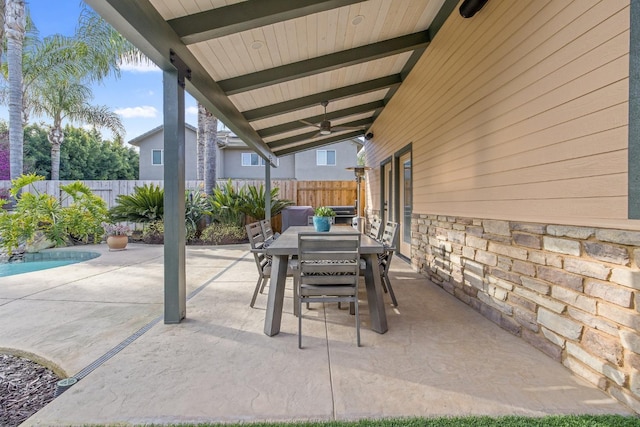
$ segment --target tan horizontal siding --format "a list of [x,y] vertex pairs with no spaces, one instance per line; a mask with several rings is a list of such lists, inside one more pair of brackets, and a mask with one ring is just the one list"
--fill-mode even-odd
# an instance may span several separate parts
[[367,174],[369,208],[379,209],[379,163],[409,143],[413,146],[414,212],[474,217],[640,229],[640,225],[627,220],[627,183],[629,40],[629,0],[522,1],[494,0],[472,19],[463,19],[454,11],[405,82],[371,129],[375,138],[366,144],[367,164],[376,168]]

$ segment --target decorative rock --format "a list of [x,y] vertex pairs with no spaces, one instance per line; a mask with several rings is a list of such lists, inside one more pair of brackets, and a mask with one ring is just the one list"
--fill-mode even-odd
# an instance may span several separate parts
[[545,282],[535,279],[524,277],[522,277],[521,280],[523,286],[533,291],[542,295],[548,295],[550,290],[550,286]]
[[640,329],[640,317],[632,310],[621,308],[618,306],[602,302],[597,302],[597,314],[612,321],[631,328],[634,329]]
[[547,226],[543,224],[529,223],[525,223],[511,222],[511,229],[515,231],[520,231],[528,233],[537,234],[545,234]]
[[565,254],[569,255],[580,256],[580,244],[578,241],[544,236],[543,239],[543,245],[544,249],[553,252]]
[[582,294],[561,286],[553,286],[551,296],[572,306],[592,314],[596,314],[596,301],[592,298],[590,298]]
[[538,311],[538,315],[537,319],[540,324],[566,338],[573,340],[579,339],[582,333],[583,326],[576,322],[565,317],[552,312],[544,308],[540,308]]
[[524,340],[533,346],[546,354],[550,357],[558,362],[562,362],[562,348],[552,343],[546,339],[541,335],[528,330],[529,329],[523,329],[521,335]]
[[608,336],[591,329],[585,329],[581,342],[584,349],[601,358],[618,366],[622,366],[623,354],[623,348],[619,341],[610,336]]
[[481,250],[476,250],[475,260],[478,262],[486,265],[495,266],[497,265],[497,257],[495,254]]
[[517,232],[514,232],[512,236],[515,244],[517,245],[535,249],[541,249],[542,245],[542,240],[540,236],[539,236]]
[[607,364],[601,360],[590,354],[574,343],[567,342],[566,348],[568,354],[600,373],[611,379],[619,385],[623,385],[625,383],[626,377],[623,373],[619,371],[613,366]]
[[475,248],[483,250],[486,250],[488,242],[484,239],[469,235],[469,236],[466,237],[466,245]]
[[599,298],[617,305],[627,308],[631,307],[632,297],[633,296],[632,292],[619,286],[616,286],[607,282],[603,282],[592,279],[586,279],[584,289],[585,294],[594,297]]
[[634,231],[623,230],[603,229],[597,229],[596,232],[596,238],[601,241],[615,243],[625,245],[640,246],[640,232]]
[[592,370],[586,367],[581,363],[572,357],[568,357],[563,361],[563,365],[570,370],[602,390],[606,390],[608,382],[605,377],[596,373]]
[[518,248],[508,245],[493,242],[489,242],[489,251],[494,252],[498,254],[507,256],[513,258],[522,260],[526,260],[528,255],[528,251],[522,248]]
[[573,226],[553,225],[547,225],[547,234],[554,236],[561,237],[567,237],[579,239],[586,239],[594,235],[596,229],[590,228]]
[[626,330],[620,330],[619,334],[622,345],[627,349],[637,354],[640,354],[640,335],[634,332]]
[[512,269],[514,272],[522,274],[528,276],[535,276],[536,272],[536,269],[534,264],[518,260],[515,260],[513,263]]
[[576,320],[591,328],[604,332],[614,337],[618,336],[619,329],[618,325],[601,317],[596,316],[585,312],[579,309],[569,306],[567,309],[567,313],[571,318]]
[[583,246],[586,254],[591,257],[605,262],[609,262],[622,265],[628,265],[629,261],[629,254],[626,248],[598,242],[584,242]]
[[516,294],[530,300],[530,301],[534,302],[540,306],[557,313],[562,313],[566,307],[565,304],[547,297],[538,294],[521,287],[517,287],[512,291]]
[[603,280],[608,278],[611,269],[601,264],[574,258],[566,258],[564,264],[564,269],[570,272]]
[[508,221],[494,220],[483,220],[482,223],[485,233],[506,236],[510,236],[510,227]]
[[553,284],[561,285],[580,292],[583,290],[583,278],[580,276],[562,271],[554,268],[539,266],[537,268],[537,277]]
[[610,281],[633,289],[640,290],[640,271],[636,270],[631,270],[627,268],[614,268],[609,279]]

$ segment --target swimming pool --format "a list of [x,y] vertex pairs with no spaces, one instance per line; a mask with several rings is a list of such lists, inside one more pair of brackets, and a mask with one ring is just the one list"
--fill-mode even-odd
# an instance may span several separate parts
[[84,261],[98,257],[100,254],[95,252],[67,251],[51,251],[31,254],[25,254],[24,262],[0,263],[0,277],[4,277],[14,275],[31,272],[54,268]]

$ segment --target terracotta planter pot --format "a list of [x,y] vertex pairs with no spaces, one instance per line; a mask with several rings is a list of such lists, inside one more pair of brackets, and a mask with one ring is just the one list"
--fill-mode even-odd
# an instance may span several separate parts
[[110,251],[120,250],[124,250],[128,243],[128,235],[115,235],[113,236],[108,236],[106,241]]

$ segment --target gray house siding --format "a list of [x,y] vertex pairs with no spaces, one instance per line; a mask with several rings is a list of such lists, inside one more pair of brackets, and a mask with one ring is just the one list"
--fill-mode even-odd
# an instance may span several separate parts
[[[160,180],[164,179],[164,162],[160,165],[154,165],[152,161],[154,150],[163,150],[164,144],[164,135],[162,125],[130,141],[129,144],[140,147],[139,158],[139,180]],[[196,128],[187,125],[185,133],[185,180],[197,180],[197,155]]]
[[[355,166],[357,162],[357,155],[359,147],[355,141],[345,141],[329,145],[301,152],[295,155],[295,175],[298,180],[315,180],[338,181],[350,180],[354,179],[354,172],[345,168]],[[335,165],[317,165],[317,155],[319,150],[335,150]]]
[[[279,166],[271,168],[271,179],[296,179],[302,181],[342,181],[354,179],[353,171],[345,169],[357,164],[357,153],[360,147],[358,140],[349,140],[290,155],[278,158]],[[242,153],[253,153],[242,141],[225,131],[220,131],[218,135],[219,150],[217,157],[217,179],[264,179],[265,171],[263,165],[243,166],[242,161]],[[163,126],[159,126],[131,140],[129,144],[139,147],[139,180],[164,180],[164,165],[153,165],[153,150],[163,150],[164,142]],[[197,180],[197,128],[187,124],[185,139],[185,180]],[[331,151],[329,165],[317,165],[318,150]]]

